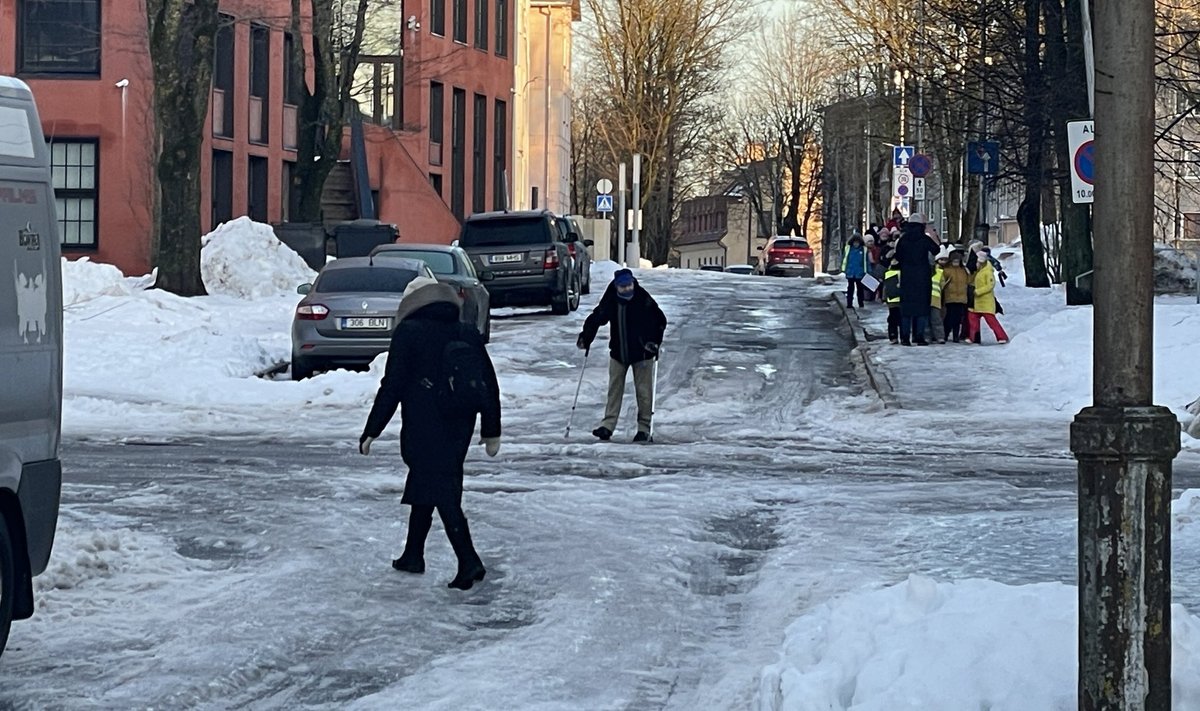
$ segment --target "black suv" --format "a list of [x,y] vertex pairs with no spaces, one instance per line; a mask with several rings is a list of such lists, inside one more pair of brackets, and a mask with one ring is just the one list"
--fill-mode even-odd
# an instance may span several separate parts
[[[493,273],[494,279],[486,284],[492,307],[509,306],[550,306],[555,314],[566,314],[578,308],[582,285],[569,244],[578,240],[577,234],[566,230],[558,217],[549,210],[480,213],[468,217],[464,223],[459,244],[468,254],[477,271],[487,270]],[[585,245],[575,243],[575,249],[586,249]]]

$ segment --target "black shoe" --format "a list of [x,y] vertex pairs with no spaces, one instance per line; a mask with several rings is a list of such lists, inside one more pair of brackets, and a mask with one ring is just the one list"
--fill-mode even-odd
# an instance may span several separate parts
[[915,345],[920,346],[928,346],[929,344],[930,343],[925,340],[917,340],[916,342],[915,340]]
[[405,572],[417,574],[423,574],[425,571],[425,563],[423,558],[413,557],[407,557],[403,554],[401,557],[392,561],[392,566],[395,570]]
[[906,346],[911,346],[912,344],[910,340],[901,340],[899,345]]
[[472,588],[475,582],[479,582],[483,580],[486,574],[486,570],[481,562],[476,561],[472,566],[465,569],[460,569],[454,579],[446,587],[464,591]]
[[635,443],[646,442],[653,442],[651,435],[647,432],[639,431],[635,436],[632,441]]
[[605,427],[601,426],[591,432],[593,435],[602,441],[608,441],[611,439],[613,432]]

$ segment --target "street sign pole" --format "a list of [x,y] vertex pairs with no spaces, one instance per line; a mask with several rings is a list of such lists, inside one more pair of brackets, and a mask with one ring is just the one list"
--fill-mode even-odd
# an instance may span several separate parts
[[1095,224],[1104,226],[1094,232],[1094,290],[1093,405],[1077,414],[1071,428],[1071,448],[1078,462],[1078,647],[1079,653],[1078,708],[1082,710],[1167,711],[1171,710],[1170,517],[1172,462],[1180,447],[1180,425],[1170,409],[1153,406],[1153,244],[1145,235],[1154,218],[1155,74],[1155,0],[1125,0],[1095,4],[1096,79],[1095,123],[1100,130],[1095,139]]
[[626,165],[623,161],[619,166],[618,187],[618,227],[616,260],[620,265],[625,265],[626,249],[626,244],[625,240],[626,230]]
[[626,254],[626,267],[630,266],[629,262],[632,261],[635,268],[640,266],[640,245],[639,241],[641,222],[641,155],[636,153],[633,156],[632,182],[633,203],[632,238],[630,248],[632,255]]

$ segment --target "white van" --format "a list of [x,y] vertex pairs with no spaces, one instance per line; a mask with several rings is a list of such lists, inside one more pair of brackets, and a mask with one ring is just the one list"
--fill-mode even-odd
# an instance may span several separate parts
[[20,80],[0,75],[0,654],[5,648],[12,620],[28,618],[34,613],[32,578],[46,569],[56,529],[61,485],[61,467],[59,459],[62,388],[62,302],[60,246],[49,156],[30,88]]

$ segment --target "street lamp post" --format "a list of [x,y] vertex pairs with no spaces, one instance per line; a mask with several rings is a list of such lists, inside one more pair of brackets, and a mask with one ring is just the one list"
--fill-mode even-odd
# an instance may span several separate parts
[[1079,709],[1088,711],[1106,709],[1169,711],[1171,706],[1170,515],[1172,460],[1179,450],[1180,425],[1168,408],[1153,406],[1153,262],[1155,86],[1155,0],[1104,0],[1095,6],[1095,224],[1102,227],[1094,233],[1094,404],[1078,413],[1071,427],[1071,447],[1078,461]]

